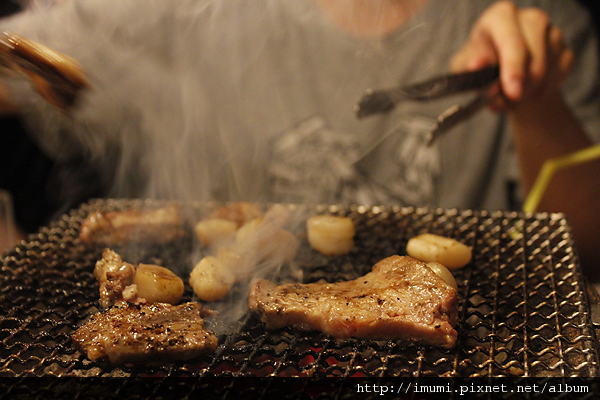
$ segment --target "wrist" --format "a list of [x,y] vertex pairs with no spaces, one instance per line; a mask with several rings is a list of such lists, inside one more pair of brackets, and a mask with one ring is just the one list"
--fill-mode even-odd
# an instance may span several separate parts
[[562,93],[557,89],[541,91],[527,96],[520,101],[510,104],[507,108],[507,113],[513,129],[517,141],[526,135],[525,140],[547,140],[553,137],[558,137],[566,135],[580,125],[576,121],[564,99]]
[[509,103],[507,107],[507,111],[511,118],[520,120],[529,121],[533,118],[547,118],[552,117],[552,112],[560,110],[567,109],[566,103],[564,101],[561,91],[557,88],[547,88],[531,93],[526,93],[521,100]]
[[542,158],[552,158],[587,147],[591,144],[589,138],[565,101],[563,95],[558,89],[538,93],[534,96],[529,96],[521,102],[513,104],[506,109],[517,150],[521,152],[541,151]]

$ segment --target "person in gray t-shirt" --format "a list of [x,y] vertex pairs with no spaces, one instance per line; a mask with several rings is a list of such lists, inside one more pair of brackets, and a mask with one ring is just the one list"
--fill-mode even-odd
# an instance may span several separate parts
[[[6,109],[18,110],[47,154],[62,161],[84,154],[96,168],[109,174],[112,188],[106,196],[225,200],[357,203],[503,210],[518,206],[546,160],[590,146],[600,139],[600,109],[597,44],[589,17],[574,1],[400,0],[94,0],[73,0],[42,10],[33,10],[1,22],[2,27],[75,58],[82,64],[93,85],[70,115],[62,114],[33,92],[27,81],[4,80]],[[490,107],[454,129],[429,148],[424,139],[437,115],[452,104],[469,101],[468,94],[426,103],[403,102],[392,113],[357,120],[352,108],[366,88],[382,88],[417,82],[448,71],[474,70],[498,62],[502,74]],[[594,162],[557,174],[539,209],[565,212],[572,223],[582,258],[594,258],[599,251],[594,238],[600,237],[600,212],[595,198],[600,192],[600,166]]]

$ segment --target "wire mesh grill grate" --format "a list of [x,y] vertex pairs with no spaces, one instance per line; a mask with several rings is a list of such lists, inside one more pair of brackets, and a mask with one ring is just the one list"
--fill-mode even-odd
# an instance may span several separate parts
[[[73,348],[70,335],[81,323],[98,310],[98,287],[93,274],[93,268],[103,249],[87,249],[78,239],[80,224],[89,212],[146,207],[149,203],[135,200],[98,200],[84,205],[3,256],[0,278],[0,376],[67,376],[260,377],[264,376],[355,377],[545,377],[598,376],[598,353],[588,302],[580,269],[575,255],[569,226],[561,215],[441,210],[414,208],[349,207],[327,206],[305,207],[307,212],[327,212],[350,216],[356,223],[355,249],[348,255],[329,259],[314,255],[300,232],[301,248],[295,264],[303,271],[303,281],[352,279],[368,272],[377,261],[394,254],[404,254],[407,239],[421,233],[430,232],[453,237],[472,246],[474,257],[470,265],[455,274],[459,287],[460,304],[457,346],[450,350],[394,342],[331,338],[317,332],[303,333],[290,329],[266,332],[256,316],[246,314],[238,330],[220,337],[216,354],[191,361],[161,365],[113,366],[106,362],[91,362]],[[190,235],[176,244],[141,251],[141,261],[162,262],[166,265],[189,263],[193,240]],[[194,204],[186,206],[201,214],[211,206]],[[183,300],[191,300],[192,294],[188,286]]]

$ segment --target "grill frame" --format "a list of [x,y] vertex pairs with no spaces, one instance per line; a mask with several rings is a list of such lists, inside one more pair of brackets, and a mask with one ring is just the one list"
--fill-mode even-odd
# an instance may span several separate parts
[[[160,206],[162,202],[112,199],[88,202],[3,255],[0,274],[0,376],[187,377],[337,377],[595,377],[600,375],[597,341],[584,280],[574,247],[570,226],[562,214],[497,212],[419,208],[315,205],[311,206],[288,205],[289,209],[301,214],[330,213],[352,217],[357,227],[356,248],[347,256],[331,259],[316,255],[308,246],[302,229],[298,230],[301,246],[295,265],[302,269],[304,281],[352,279],[367,272],[376,261],[393,254],[405,254],[406,240],[420,233],[429,232],[453,237],[474,247],[474,258],[470,265],[455,273],[459,287],[460,317],[457,346],[450,350],[385,341],[331,338],[319,333],[300,333],[290,328],[272,332],[265,331],[257,317],[248,313],[237,331],[220,335],[218,353],[192,361],[152,366],[114,366],[106,362],[91,362],[74,349],[69,334],[99,308],[96,282],[91,271],[102,250],[86,248],[78,239],[81,223],[90,212],[133,209]],[[219,205],[214,203],[181,204],[190,220],[196,220]],[[179,246],[190,249],[188,256],[179,259],[181,269],[190,264],[194,238],[189,234]],[[176,259],[172,246],[157,250],[159,261]],[[156,261],[156,255],[137,250],[141,261]],[[283,279],[299,278],[294,272],[282,270]],[[192,299],[191,290],[186,286],[185,299]]]

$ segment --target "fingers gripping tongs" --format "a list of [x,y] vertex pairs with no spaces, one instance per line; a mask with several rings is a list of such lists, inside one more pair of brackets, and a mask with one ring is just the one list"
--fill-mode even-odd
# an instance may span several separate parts
[[443,75],[424,82],[411,85],[379,90],[368,89],[355,107],[355,111],[358,118],[363,118],[373,114],[390,112],[399,102],[408,100],[417,101],[428,101],[472,90],[478,90],[479,92],[475,99],[464,105],[454,105],[440,114],[434,127],[429,133],[427,140],[429,145],[439,136],[457,124],[471,117],[489,102],[489,96],[486,89],[499,78],[499,66],[491,66],[476,71],[454,74]]

